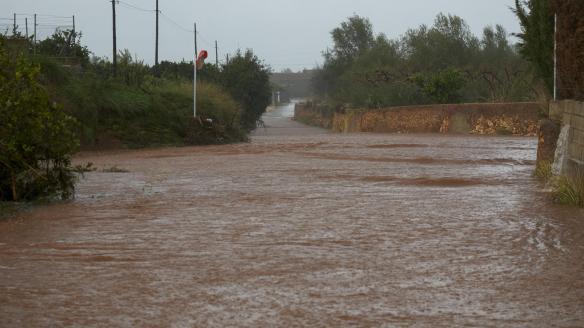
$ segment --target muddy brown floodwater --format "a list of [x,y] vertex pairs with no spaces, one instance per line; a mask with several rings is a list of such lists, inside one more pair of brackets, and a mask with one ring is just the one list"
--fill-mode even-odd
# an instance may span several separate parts
[[115,167],[128,172],[89,172],[80,183],[75,201],[31,208],[0,222],[0,327],[377,327],[414,326],[427,327],[478,326],[483,327],[584,327],[584,211],[551,205],[532,176],[537,140],[530,138],[418,135],[330,134],[289,121],[291,107],[282,107],[266,116],[267,129],[258,131],[250,144],[81,154],[77,163],[92,162],[101,170]]

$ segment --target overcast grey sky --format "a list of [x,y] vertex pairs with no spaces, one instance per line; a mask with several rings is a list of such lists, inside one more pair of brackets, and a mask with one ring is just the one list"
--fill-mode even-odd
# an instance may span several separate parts
[[[289,67],[294,70],[312,67],[321,62],[321,53],[330,43],[330,31],[351,15],[356,14],[370,18],[377,33],[381,32],[392,38],[398,37],[410,28],[432,23],[436,15],[441,12],[459,15],[467,21],[476,35],[480,34],[484,26],[501,24],[510,32],[517,32],[519,28],[517,21],[509,9],[515,0],[308,0],[159,0],[162,14],[160,25],[160,59],[177,60],[190,58],[193,52],[192,26],[196,20],[200,34],[199,48],[211,50],[218,39],[220,59],[240,48],[251,48],[276,71]],[[112,17],[110,0],[2,0],[0,23],[10,23],[13,13],[24,14],[39,14],[40,35],[47,34],[54,24],[70,24],[68,19],[48,16],[76,16],[77,28],[83,32],[83,41],[95,55],[111,57],[112,42],[111,23]],[[122,0],[117,8],[118,26],[118,49],[127,49],[150,64],[154,61],[155,19],[155,0]],[[18,24],[24,28],[24,15],[18,15]],[[152,11],[142,11],[129,7],[131,5]],[[214,51],[209,52],[214,61]]]

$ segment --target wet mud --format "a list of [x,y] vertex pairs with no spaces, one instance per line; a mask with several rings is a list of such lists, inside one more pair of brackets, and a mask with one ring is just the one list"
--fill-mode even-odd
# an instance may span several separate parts
[[[290,107],[266,115],[267,128],[257,131],[249,144],[80,154],[76,163],[92,162],[99,170],[85,174],[73,201],[33,207],[0,222],[0,327],[392,327],[409,326],[432,327],[474,326],[485,327],[584,327],[584,211],[552,205],[532,176],[537,140],[532,138],[416,135],[332,134],[289,121]],[[111,167],[121,168],[125,172],[102,172]]]

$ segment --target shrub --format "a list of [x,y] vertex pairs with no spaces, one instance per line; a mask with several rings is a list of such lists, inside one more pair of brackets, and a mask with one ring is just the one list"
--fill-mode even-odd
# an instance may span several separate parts
[[29,200],[47,196],[59,195],[63,198],[69,198],[73,193],[75,177],[70,164],[70,158],[79,146],[75,131],[76,121],[65,113],[58,105],[50,102],[47,92],[43,89],[37,80],[40,69],[38,65],[32,63],[19,53],[8,53],[0,40],[0,118],[0,188],[0,200]]
[[413,77],[413,80],[423,92],[425,96],[432,100],[433,103],[437,104],[458,103],[461,99],[460,91],[465,84],[465,80],[463,74],[458,70],[450,68],[428,75],[418,74]]
[[90,52],[87,47],[81,45],[81,34],[71,30],[59,30],[59,29],[54,32],[52,36],[44,40],[38,42],[37,47],[38,53],[45,56],[62,58],[64,57],[77,58],[83,66],[88,63]]
[[269,79],[269,69],[262,62],[252,51],[249,50],[244,53],[239,52],[229,60],[227,64],[223,66],[220,75],[221,85],[232,95],[233,99],[240,103],[242,107],[242,111],[241,120],[244,127],[250,130],[256,128],[256,123],[265,112],[271,100],[271,87]]

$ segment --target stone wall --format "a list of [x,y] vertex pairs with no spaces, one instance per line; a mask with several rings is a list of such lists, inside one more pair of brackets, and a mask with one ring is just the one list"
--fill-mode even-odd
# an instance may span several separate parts
[[560,140],[557,142],[559,149],[556,149],[554,166],[558,168],[560,174],[570,173],[575,169],[579,169],[584,170],[584,102],[570,101],[561,101],[550,103],[550,120],[560,124],[562,130],[559,136]]
[[313,103],[297,104],[295,117],[298,121],[308,124],[329,128],[336,132],[346,133],[359,132],[390,133],[450,133],[492,135],[497,134],[531,136],[537,136],[540,107],[538,103],[465,104],[392,107],[381,109],[373,109],[361,110],[357,109],[343,110],[334,110],[328,107]]
[[308,125],[331,129],[334,116],[336,109],[330,106],[323,104],[312,102],[306,102],[304,103],[296,103],[295,106],[294,120]]

